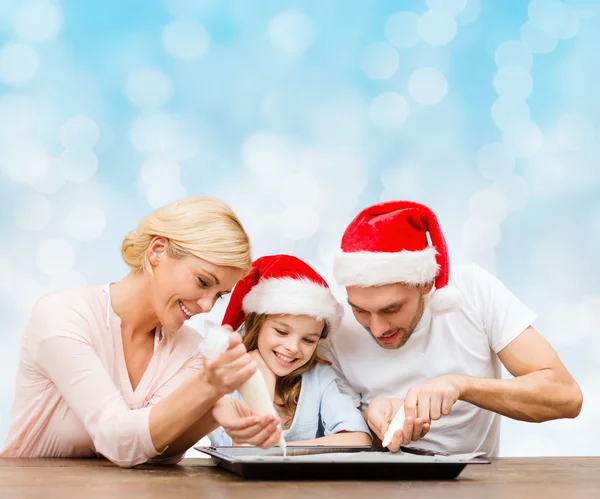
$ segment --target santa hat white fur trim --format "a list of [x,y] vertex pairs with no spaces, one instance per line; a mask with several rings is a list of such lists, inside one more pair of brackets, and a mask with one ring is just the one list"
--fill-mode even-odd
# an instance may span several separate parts
[[422,250],[416,251],[403,250],[395,253],[383,252],[368,252],[364,251],[343,253],[336,255],[334,263],[334,276],[339,285],[352,287],[363,287],[378,286],[396,283],[403,283],[417,285],[433,282],[438,272],[439,266],[436,260],[437,251],[432,245]]
[[307,315],[320,320],[326,320],[329,324],[331,329],[337,328],[343,315],[343,307],[337,301],[329,289],[308,279],[280,278],[272,278],[262,280],[252,288],[244,298],[242,304],[244,313],[271,314]]

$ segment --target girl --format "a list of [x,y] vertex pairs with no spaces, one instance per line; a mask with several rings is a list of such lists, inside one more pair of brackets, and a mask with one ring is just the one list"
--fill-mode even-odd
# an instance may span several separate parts
[[[328,364],[317,355],[317,346],[320,339],[326,337],[330,330],[339,325],[343,309],[335,299],[323,278],[304,262],[292,256],[276,255],[261,258],[254,262],[251,273],[237,284],[224,317],[223,324],[237,329],[244,324],[243,342],[251,356],[256,360],[266,380],[273,401],[280,416],[286,442],[298,445],[371,445],[371,436],[366,423],[350,397],[339,391],[334,372]],[[229,446],[249,443],[244,439],[231,438],[222,427],[209,435],[213,446]],[[232,396],[239,399],[239,393]]]
[[[246,420],[231,400],[221,398],[247,380],[257,368],[241,343],[239,335],[231,334],[229,350],[217,359],[204,363],[197,353],[200,336],[183,323],[196,314],[210,311],[215,301],[227,293],[251,267],[248,237],[237,218],[228,206],[215,198],[191,198],[157,210],[142,220],[138,228],[128,234],[122,245],[122,257],[131,270],[123,280],[104,286],[93,286],[50,294],[38,300],[23,336],[11,425],[7,441],[0,457],[91,457],[101,455],[121,466],[131,466],[150,461],[168,463],[179,461],[186,450],[220,424],[226,426]],[[278,441],[277,417],[256,419],[249,440],[259,431],[264,439],[254,443],[267,446]]]

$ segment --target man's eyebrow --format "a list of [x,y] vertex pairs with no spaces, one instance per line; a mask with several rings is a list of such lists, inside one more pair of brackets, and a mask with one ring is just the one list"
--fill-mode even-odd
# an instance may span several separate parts
[[390,304],[383,308],[379,310],[379,312],[383,312],[387,311],[391,309],[398,308],[403,305],[405,304],[406,300],[400,300],[400,301]]
[[348,300],[348,304],[352,307],[356,309],[366,311],[360,307],[359,307]]

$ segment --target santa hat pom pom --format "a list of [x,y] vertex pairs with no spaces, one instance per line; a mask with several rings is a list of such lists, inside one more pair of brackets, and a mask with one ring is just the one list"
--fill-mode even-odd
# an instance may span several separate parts
[[435,314],[442,314],[456,310],[462,305],[462,296],[460,292],[457,288],[450,286],[444,286],[443,288],[434,290],[428,301],[428,308]]

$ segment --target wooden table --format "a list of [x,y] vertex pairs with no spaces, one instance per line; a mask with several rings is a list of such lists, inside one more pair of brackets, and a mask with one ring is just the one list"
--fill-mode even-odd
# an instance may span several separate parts
[[258,482],[244,480],[221,469],[210,465],[207,459],[185,459],[182,464],[171,467],[140,466],[134,469],[121,469],[104,460],[58,460],[44,459],[16,460],[0,459],[0,499],[27,499],[34,498],[55,499],[188,498],[233,499],[270,498],[301,499],[344,498],[381,499],[391,497],[406,497],[412,499],[437,496],[444,499],[461,498],[480,498],[484,499],[509,498],[579,499],[600,498],[600,457],[567,458],[505,458],[496,460],[490,465],[468,466],[456,480],[442,482],[396,481],[360,482],[356,481],[318,482]]

